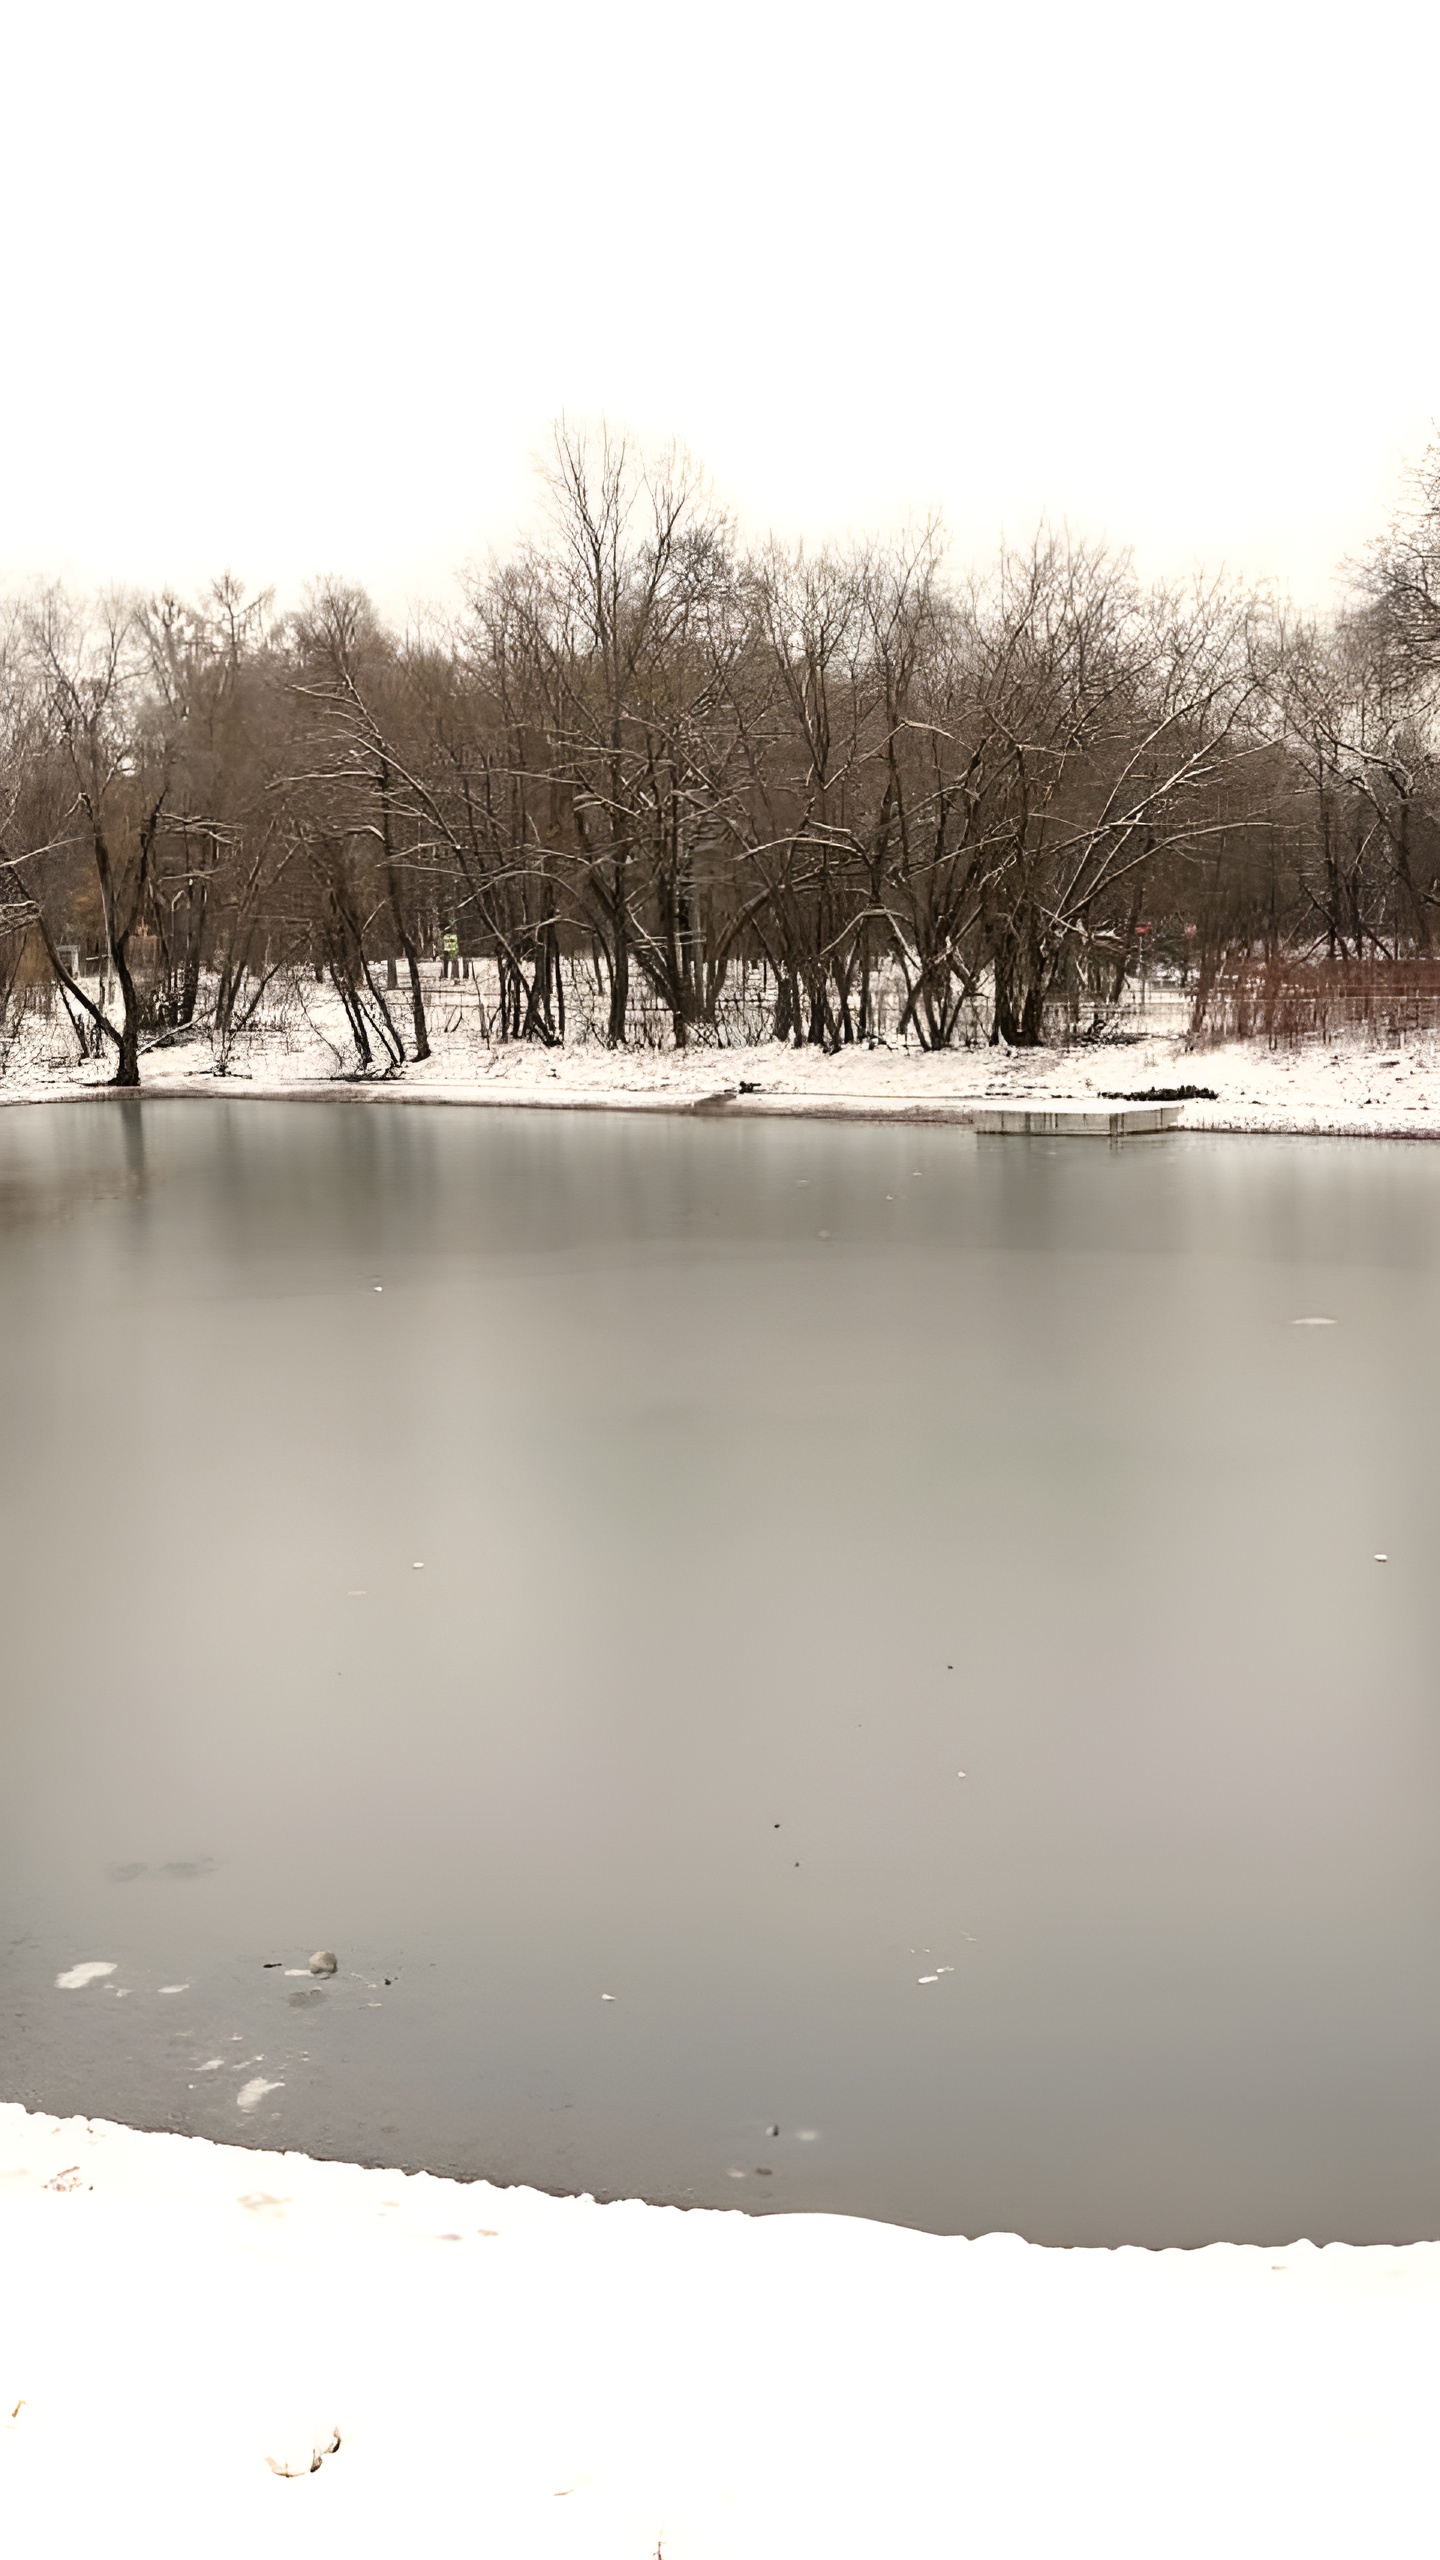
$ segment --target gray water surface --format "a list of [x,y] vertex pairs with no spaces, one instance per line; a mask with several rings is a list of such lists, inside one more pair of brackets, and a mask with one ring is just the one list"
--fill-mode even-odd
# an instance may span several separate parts
[[[271,2147],[675,2202],[832,2210],[1065,2243],[1416,2239],[1440,2233],[1440,1516],[1440,1149],[1306,1140],[982,1141],[955,1130],[187,1100],[0,1112],[0,1543],[4,1655],[0,1848],[0,2096]],[[321,1945],[340,1957],[333,1984],[293,1972]],[[55,1976],[87,1959],[116,1970],[76,1991]]]

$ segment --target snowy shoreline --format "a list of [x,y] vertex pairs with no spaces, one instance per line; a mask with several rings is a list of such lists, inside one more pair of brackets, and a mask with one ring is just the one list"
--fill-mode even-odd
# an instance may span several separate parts
[[828,2215],[749,2216],[567,2198],[236,2148],[0,2105],[0,2512],[14,2548],[79,2553],[131,2516],[157,2551],[187,2549],[202,2515],[208,2549],[360,2556],[406,2548],[641,2560],[871,2560],[884,2551],[973,2551],[984,2560],[1103,2550],[1110,2560],[1375,2551],[1404,2560],[1433,2541],[1435,2395],[1440,2383],[1440,2246],[1065,2250],[998,2235],[969,2242]]
[[[1182,1128],[1224,1134],[1440,1138],[1440,1039],[1414,1039],[1385,1054],[1355,1039],[1325,1050],[1273,1051],[1245,1042],[1198,1052],[1159,1032],[1119,1044],[1040,1052],[989,1050],[932,1052],[850,1049],[835,1056],[785,1048],[608,1051],[588,1043],[552,1052],[519,1045],[489,1050],[473,1039],[441,1045],[432,1059],[390,1078],[347,1076],[310,1042],[262,1055],[222,1077],[152,1054],[143,1064],[141,1098],[290,1100],[818,1118],[967,1125],[977,1107],[1079,1105],[1184,1085],[1209,1086],[1215,1096],[1183,1104]],[[0,1080],[0,1106],[114,1097],[105,1061],[65,1068],[32,1061]]]

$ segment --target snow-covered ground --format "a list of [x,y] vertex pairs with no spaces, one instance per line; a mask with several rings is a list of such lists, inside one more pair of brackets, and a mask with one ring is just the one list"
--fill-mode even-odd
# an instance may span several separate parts
[[[359,1079],[337,1000],[320,988],[290,999],[238,1046],[222,1079],[204,1035],[146,1054],[141,1075],[148,1092],[434,1100],[456,1103],[675,1110],[709,1103],[729,1111],[963,1120],[977,1103],[1000,1101],[1076,1102],[1182,1084],[1213,1088],[1216,1098],[1185,1104],[1185,1126],[1229,1131],[1440,1136],[1440,1034],[1381,1050],[1362,1039],[1286,1052],[1250,1042],[1190,1050],[1184,1043],[1184,1001],[1157,995],[1126,1018],[1126,1036],[1062,1051],[1016,1052],[981,1047],[926,1054],[914,1048],[851,1047],[834,1056],[779,1045],[609,1050],[591,1038],[551,1051],[529,1042],[492,1046],[473,986],[430,988],[432,1059],[394,1076]],[[75,1061],[75,1045],[59,1018],[25,1025],[0,1076],[0,1103],[62,1097],[107,1084],[110,1060]]]
[[102,2547],[350,2560],[408,2552],[522,2560],[869,2560],[956,2553],[982,2560],[1217,2560],[1430,2558],[1440,2480],[1440,2247],[1051,2251],[1000,2236],[965,2242],[842,2218],[670,2211],[334,2165],[0,2107],[0,2539],[6,2552],[87,2556]]

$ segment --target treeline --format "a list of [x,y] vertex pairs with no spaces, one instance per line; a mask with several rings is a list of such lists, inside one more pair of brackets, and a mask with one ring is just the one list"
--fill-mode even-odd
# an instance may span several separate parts
[[1407,510],[1354,574],[1347,608],[1324,625],[1228,582],[1143,585],[1123,555],[1051,535],[974,577],[947,575],[937,535],[822,552],[743,545],[692,466],[558,433],[542,535],[465,584],[457,613],[398,632],[356,591],[330,582],[284,617],[225,579],[204,599],[25,597],[7,609],[0,660],[0,1021],[43,996],[131,1084],[146,1045],[206,1030],[221,1065],[286,977],[326,980],[343,1006],[359,1068],[393,1071],[428,1054],[435,959],[484,965],[494,1039],[560,1042],[576,1020],[618,1045],[658,1019],[676,1044],[766,1036],[830,1048],[884,1034],[932,1048],[983,1038],[1023,1046],[1103,1029],[1140,964],[1190,988],[1196,1017],[1259,966],[1398,967],[1430,956],[1440,904],[1440,780],[1433,719],[1440,654],[1440,455],[1426,459]]

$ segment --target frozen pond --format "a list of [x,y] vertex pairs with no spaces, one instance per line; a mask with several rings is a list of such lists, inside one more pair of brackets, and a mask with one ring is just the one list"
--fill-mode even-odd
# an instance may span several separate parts
[[[1440,2231],[1440,1149],[1306,1140],[983,1141],[951,1129],[216,1101],[40,1107],[0,1113],[0,1564],[4,1585],[3,1787],[0,1791],[0,2094],[36,2105],[329,2155],[671,2201],[860,2212],[947,2231],[1010,2228],[1042,2241],[1411,2240]],[[333,1947],[334,1981],[289,1971]]]

